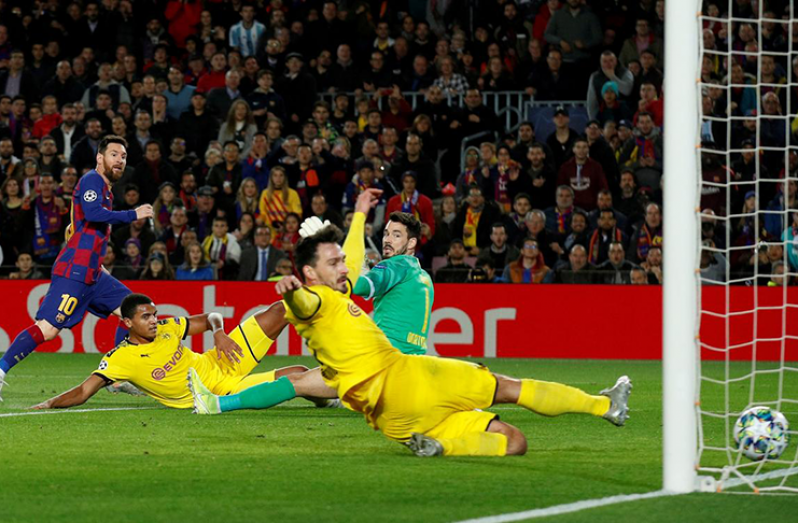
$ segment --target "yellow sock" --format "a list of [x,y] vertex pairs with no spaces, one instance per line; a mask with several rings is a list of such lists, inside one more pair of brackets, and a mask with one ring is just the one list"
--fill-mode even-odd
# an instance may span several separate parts
[[590,395],[579,389],[558,383],[523,379],[517,404],[539,414],[547,416],[555,416],[566,413],[586,413],[598,416],[604,415],[610,409],[610,399],[604,396],[598,396]]
[[468,434],[459,438],[443,439],[438,440],[444,448],[444,456],[505,456],[507,448],[507,438],[504,434],[489,432],[476,432]]

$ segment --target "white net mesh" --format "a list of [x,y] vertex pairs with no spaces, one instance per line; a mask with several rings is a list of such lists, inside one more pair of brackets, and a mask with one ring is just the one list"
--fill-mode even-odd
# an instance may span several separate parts
[[[697,83],[700,106],[700,214],[697,219],[701,226],[699,371],[698,414],[698,473],[720,481],[709,483],[725,490],[798,492],[798,287],[794,286],[798,278],[798,201],[795,196],[798,179],[798,22],[793,1],[718,0],[714,2],[699,2],[701,72]],[[734,447],[733,427],[741,412],[759,404],[781,411],[791,423],[791,444],[778,459],[750,462]]]

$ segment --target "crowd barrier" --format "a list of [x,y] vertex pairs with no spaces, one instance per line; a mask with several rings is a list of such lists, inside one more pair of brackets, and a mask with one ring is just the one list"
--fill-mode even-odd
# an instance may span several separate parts
[[[639,359],[656,360],[661,358],[662,308],[660,286],[441,284],[436,286],[428,340],[429,353],[447,357],[510,358]],[[798,361],[798,305],[782,305],[798,303],[798,289],[704,287],[703,299],[704,314],[701,339],[704,359],[723,359],[725,354],[716,350],[731,346],[730,359],[750,361],[754,350],[759,360],[783,360]],[[223,315],[228,329],[278,299],[272,283],[238,282],[133,282],[127,282],[133,291],[146,293],[154,299],[160,315],[167,316],[217,312]],[[30,324],[50,284],[46,281],[2,281],[0,285],[3,301],[0,329],[0,352],[5,351],[16,333]],[[46,352],[104,353],[111,349],[114,331],[118,322],[114,317],[104,321],[88,314],[82,324],[70,331],[64,330],[57,339],[43,345],[40,350]],[[283,332],[269,354],[292,355],[308,354],[300,337],[290,328]],[[211,333],[187,338],[186,345],[199,353],[212,347]],[[371,303],[357,299],[365,311],[372,311]],[[759,305],[759,313],[753,314],[754,304]],[[757,333],[757,342],[752,344],[754,329]]]

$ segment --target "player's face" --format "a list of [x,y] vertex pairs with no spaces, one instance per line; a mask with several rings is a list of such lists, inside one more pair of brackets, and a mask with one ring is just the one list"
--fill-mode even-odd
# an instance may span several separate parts
[[124,322],[131,334],[137,337],[151,341],[154,339],[157,333],[157,310],[153,304],[138,305],[135,313],[132,318],[125,318]]
[[347,280],[348,270],[345,263],[345,256],[342,249],[338,244],[332,243],[322,243],[317,248],[317,254],[318,260],[314,267],[306,266],[305,268],[308,281],[311,285],[315,285],[319,284],[328,286],[340,292],[346,292],[347,288]]
[[112,182],[120,179],[124,172],[126,165],[127,155],[126,148],[120,144],[109,144],[104,154],[98,155],[97,162],[102,164],[106,176]]
[[[382,251],[385,258],[389,258],[393,256],[407,254],[409,246],[411,247],[407,232],[406,226],[400,223],[389,221],[384,230],[383,243]],[[412,247],[416,246],[414,240]]]

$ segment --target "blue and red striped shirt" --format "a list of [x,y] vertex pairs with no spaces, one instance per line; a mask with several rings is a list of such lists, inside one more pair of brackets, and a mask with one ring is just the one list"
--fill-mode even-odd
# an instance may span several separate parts
[[91,284],[97,281],[106,250],[112,224],[129,223],[136,220],[136,210],[112,211],[113,194],[103,178],[95,169],[80,178],[74,190],[71,208],[71,222],[66,231],[67,244],[58,255],[51,274]]

